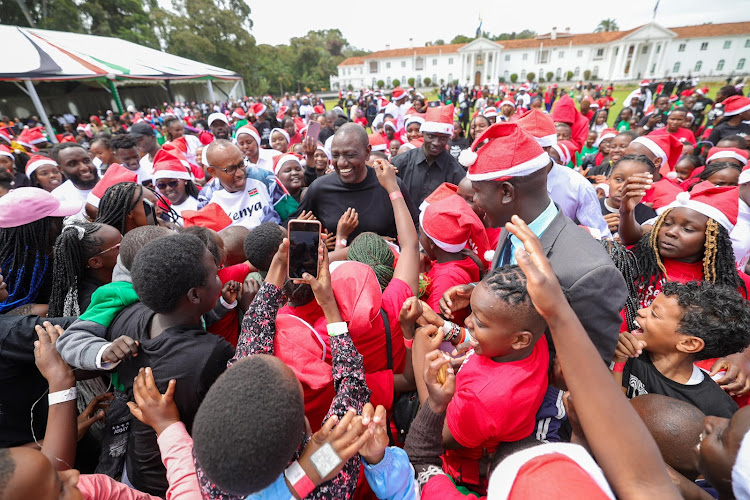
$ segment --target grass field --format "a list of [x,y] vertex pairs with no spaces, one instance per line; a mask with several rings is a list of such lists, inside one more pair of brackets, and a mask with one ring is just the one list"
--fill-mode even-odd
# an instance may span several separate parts
[[[622,103],[632,90],[636,89],[636,85],[630,86],[614,86],[613,96],[615,103],[610,109],[608,121],[609,125],[614,125],[613,121],[623,107]],[[718,89],[726,84],[722,82],[700,82],[701,87],[705,86],[709,88],[708,98],[714,99]],[[428,101],[437,100],[437,89],[433,89],[423,94]],[[337,100],[333,99],[326,100],[326,109],[330,110],[337,104]]]

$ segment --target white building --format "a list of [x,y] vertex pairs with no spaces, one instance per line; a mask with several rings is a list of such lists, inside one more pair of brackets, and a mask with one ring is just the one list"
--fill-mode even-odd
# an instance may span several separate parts
[[331,89],[377,87],[380,80],[389,88],[396,79],[403,86],[409,85],[408,80],[413,77],[415,86],[423,86],[427,77],[436,85],[457,81],[463,85],[511,82],[514,74],[519,82],[526,81],[528,73],[534,73],[535,78],[563,82],[571,80],[637,81],[643,79],[690,76],[705,78],[725,78],[730,75],[750,75],[750,22],[740,22],[668,28],[652,23],[626,31],[579,34],[571,34],[568,29],[560,33],[554,27],[551,32],[529,39],[496,42],[482,38],[463,44],[390,49],[344,60],[338,67],[338,74],[330,77]]

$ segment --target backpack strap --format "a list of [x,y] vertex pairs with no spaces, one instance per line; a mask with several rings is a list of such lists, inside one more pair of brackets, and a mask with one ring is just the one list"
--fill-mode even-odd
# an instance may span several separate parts
[[381,306],[380,313],[384,323],[384,328],[386,336],[386,342],[387,364],[389,370],[393,370],[392,344],[391,330],[388,318],[385,311]]

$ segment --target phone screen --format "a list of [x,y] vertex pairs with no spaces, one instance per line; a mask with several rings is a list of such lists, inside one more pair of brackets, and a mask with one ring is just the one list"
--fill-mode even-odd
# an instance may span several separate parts
[[303,273],[308,273],[317,279],[318,273],[318,249],[320,241],[320,234],[321,226],[319,222],[315,221],[296,221],[289,221],[288,228],[289,239],[290,243],[289,252],[288,274],[290,279],[302,279]]
[[310,137],[313,141],[317,143],[321,127],[320,123],[316,121],[311,121],[308,126],[307,137]]
[[152,225],[158,226],[158,224],[155,207],[151,201],[144,199],[142,201],[144,209],[145,216],[147,221]]

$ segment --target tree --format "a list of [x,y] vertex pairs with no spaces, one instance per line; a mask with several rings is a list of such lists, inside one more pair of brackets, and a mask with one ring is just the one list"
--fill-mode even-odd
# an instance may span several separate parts
[[409,86],[412,87],[414,87],[415,83],[415,79],[412,77],[410,77],[407,81]]
[[588,70],[585,70],[583,74],[585,82],[586,81],[590,80],[591,75],[591,71],[587,69]]
[[499,83],[504,83],[502,84],[506,83],[506,81],[504,77],[500,77],[499,79]]
[[154,29],[153,23],[140,0],[88,0],[81,3],[79,8],[84,17],[86,24],[91,26],[91,34],[119,38],[157,49],[161,48]]
[[438,39],[433,42],[433,45],[445,45],[445,41],[442,39]]
[[510,79],[512,83],[516,83],[518,79],[518,75],[515,73],[514,73],[510,75]]
[[423,80],[424,85],[428,87],[431,86],[432,82],[431,78],[427,77]]
[[74,32],[85,32],[81,17],[78,12],[78,7],[74,0],[57,0],[53,1],[43,0],[0,0],[0,23],[6,24]]
[[536,37],[537,33],[530,30],[526,29],[518,33],[514,32],[508,33],[502,33],[498,35],[492,36],[488,36],[488,38],[494,41],[510,40],[519,39],[527,39]]
[[552,81],[553,77],[554,77],[554,73],[550,71],[548,72],[547,72],[545,76],[547,81]]
[[457,35],[452,39],[450,43],[455,44],[468,43],[474,40],[474,38],[465,36],[463,35]]
[[596,28],[594,32],[604,32],[619,31],[619,27],[615,19],[608,18],[601,21]]
[[545,83],[546,80],[544,79],[546,78],[540,77],[539,82],[540,83]]
[[527,79],[529,82],[533,82],[535,80],[536,76],[537,75],[533,72],[529,72],[527,75]]
[[382,80],[378,80],[377,82],[377,86],[382,89],[383,88],[385,87],[385,82]]
[[401,83],[399,79],[396,79],[392,80],[392,85],[393,87],[397,87],[400,86]]
[[566,74],[566,79],[567,81],[571,81],[574,75],[575,74],[571,71],[568,71]]

